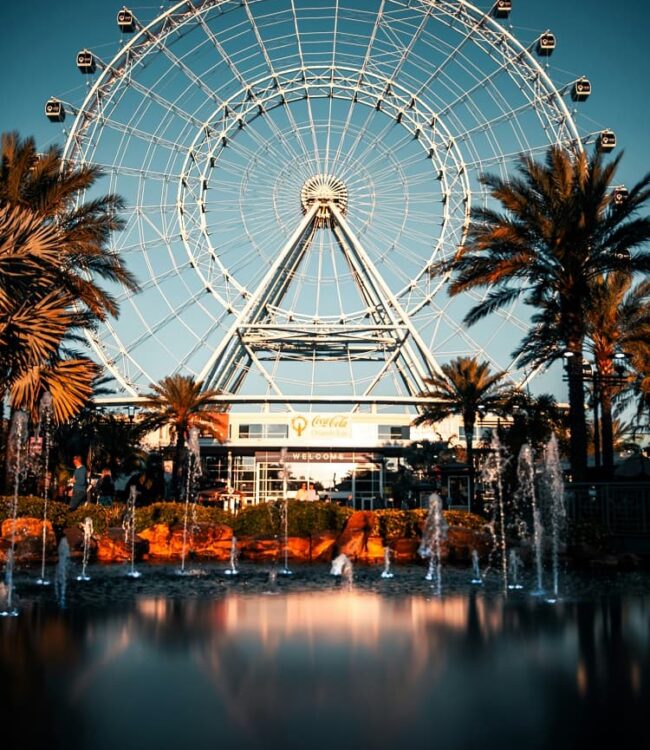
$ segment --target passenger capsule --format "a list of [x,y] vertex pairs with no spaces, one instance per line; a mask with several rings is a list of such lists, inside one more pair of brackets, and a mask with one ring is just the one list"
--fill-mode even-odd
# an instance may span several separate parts
[[96,70],[96,62],[92,53],[88,50],[84,49],[77,54],[76,61],[77,67],[82,74],[93,74]]
[[556,48],[556,40],[555,35],[550,32],[545,32],[538,39],[536,50],[538,55],[545,57],[550,56]]
[[493,16],[497,18],[502,19],[508,18],[512,9],[512,0],[497,0],[497,1],[493,9]]
[[605,130],[600,133],[598,137],[597,146],[599,152],[604,153],[612,151],[616,146],[616,137],[614,132],[610,130]]
[[63,103],[55,98],[51,98],[46,102],[45,109],[45,113],[48,119],[52,122],[63,122],[65,118],[65,109]]
[[135,18],[131,10],[125,7],[124,7],[117,13],[117,23],[119,28],[122,33],[132,33],[135,29]]
[[587,78],[581,78],[573,84],[571,92],[571,97],[574,102],[581,102],[586,100],[591,93],[591,84]]

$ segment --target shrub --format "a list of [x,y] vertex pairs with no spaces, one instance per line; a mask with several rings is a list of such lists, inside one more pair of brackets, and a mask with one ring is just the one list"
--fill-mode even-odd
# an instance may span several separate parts
[[[136,508],[136,531],[141,531],[156,524],[165,524],[171,527],[184,523],[186,508],[185,503],[162,502]],[[218,508],[204,506],[197,504],[193,510],[191,507],[190,523],[195,521],[200,524],[223,524],[232,525],[232,517],[230,513]],[[125,506],[121,506],[123,515]]]
[[[341,507],[334,503],[299,501],[288,501],[288,536],[307,536],[327,531],[331,531],[337,533],[341,531],[347,519],[353,513],[350,509]],[[283,534],[282,523],[284,502],[278,502],[246,507],[233,519],[233,528],[236,535],[267,536],[274,536]]]
[[[43,515],[43,498],[35,496],[18,497],[18,517],[28,517],[41,519]],[[52,500],[48,502],[48,519],[56,526],[66,526],[69,509],[67,504]],[[0,522],[1,522],[12,516],[12,508],[13,498],[5,496],[0,498]]]

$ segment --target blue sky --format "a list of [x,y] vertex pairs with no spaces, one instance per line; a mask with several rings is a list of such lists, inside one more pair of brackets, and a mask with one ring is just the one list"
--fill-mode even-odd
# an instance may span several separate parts
[[[612,128],[626,153],[619,173],[621,182],[632,183],[650,168],[647,144],[650,105],[647,96],[647,66],[641,62],[646,47],[650,13],[645,3],[628,3],[617,13],[617,6],[602,0],[546,1],[514,0],[514,9],[509,22],[516,37],[527,43],[547,28],[557,35],[558,47],[549,61],[549,75],[558,86],[585,74],[594,88],[591,98],[580,106],[576,118],[581,132]],[[87,82],[76,70],[74,55],[85,46],[106,59],[110,57],[122,40],[114,19],[121,4],[98,0],[76,2],[33,0],[28,5],[5,2],[0,30],[0,52],[3,73],[0,77],[0,131],[17,129],[24,135],[34,135],[40,147],[63,140],[60,128],[48,122],[43,113],[44,102],[52,95],[79,102]],[[157,15],[161,5],[132,5],[132,9],[140,19],[147,20]],[[552,390],[562,399],[564,388],[556,372],[544,379],[545,389]],[[489,3],[477,3],[485,9]]]
[[[549,29],[557,35],[558,46],[551,59],[550,72],[555,83],[585,74],[591,79],[594,94],[580,110],[597,127],[613,128],[627,153],[620,172],[625,181],[632,181],[649,168],[647,140],[650,121],[650,101],[648,97],[648,66],[645,60],[650,26],[650,5],[640,2],[619,4],[600,0],[514,0],[514,9],[510,19],[515,34],[519,39],[533,38],[537,32]],[[61,135],[43,116],[43,104],[50,95],[63,95],[84,85],[74,63],[76,52],[84,46],[106,56],[122,41],[114,19],[121,3],[108,0],[87,0],[83,2],[32,0],[28,4],[4,2],[0,30],[0,55],[3,71],[0,80],[0,130],[19,129],[21,133],[34,135],[40,145],[59,140]],[[165,4],[130,5],[138,17],[151,18]]]

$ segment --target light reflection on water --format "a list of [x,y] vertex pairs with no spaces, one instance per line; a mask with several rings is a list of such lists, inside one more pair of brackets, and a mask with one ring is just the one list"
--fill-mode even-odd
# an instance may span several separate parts
[[410,593],[400,595],[397,584],[390,595],[374,585],[311,591],[293,583],[269,596],[263,585],[203,591],[204,596],[162,595],[166,582],[141,581],[127,588],[109,576],[93,590],[104,606],[80,590],[64,612],[42,599],[25,597],[20,617],[0,627],[0,720],[19,736],[22,746],[108,749],[155,748],[392,748],[407,745],[440,746],[447,750],[494,747],[580,747],[610,739],[618,745],[643,729],[650,700],[650,597],[647,579],[636,579],[634,594],[624,594],[625,586],[590,586],[587,595],[574,596],[553,607],[525,594],[504,598],[492,592],[457,586],[438,599],[426,587],[404,586]]

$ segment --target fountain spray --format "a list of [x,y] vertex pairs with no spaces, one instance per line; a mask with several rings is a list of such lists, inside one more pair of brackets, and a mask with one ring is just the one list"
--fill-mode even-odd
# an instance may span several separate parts
[[52,395],[46,390],[40,400],[39,411],[39,430],[43,428],[43,452],[44,456],[43,467],[43,507],[41,572],[40,577],[35,581],[39,585],[46,586],[50,585],[50,581],[45,577],[48,509],[50,483],[49,460],[51,437]]
[[14,583],[13,579],[15,559],[15,542],[19,492],[22,467],[22,460],[23,444],[27,435],[28,415],[22,411],[15,411],[13,417],[8,444],[14,446],[15,453],[14,468],[14,489],[11,506],[11,517],[12,521],[10,546],[7,555],[5,574],[5,604],[4,609],[0,611],[0,616],[18,616],[18,611],[14,606]]

